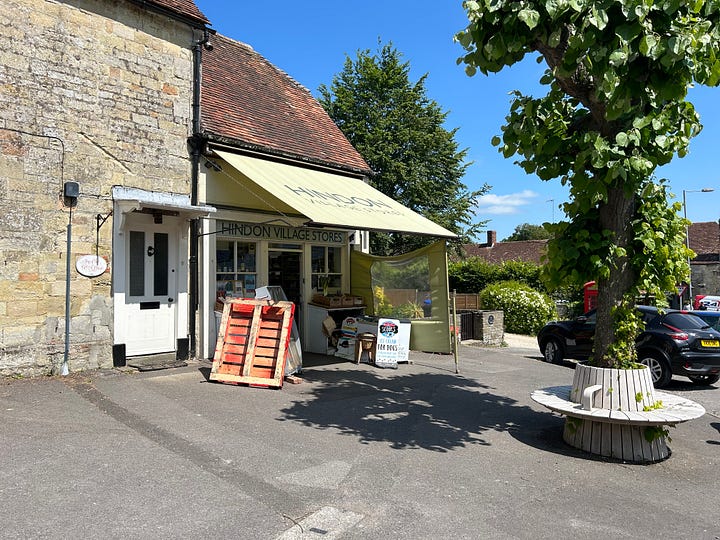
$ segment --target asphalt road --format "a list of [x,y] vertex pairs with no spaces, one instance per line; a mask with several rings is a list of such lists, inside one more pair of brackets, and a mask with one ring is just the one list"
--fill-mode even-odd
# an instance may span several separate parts
[[537,388],[572,383],[573,366],[543,364],[537,350],[512,347],[490,349],[462,346],[457,375],[453,356],[411,353],[412,362],[392,371],[319,356],[306,357],[302,383],[273,390],[208,382],[210,363],[194,363],[179,369],[141,373],[112,371],[72,374],[68,377],[0,381],[0,536],[4,538],[91,538],[416,539],[421,538],[546,539],[720,539],[718,468],[720,461],[720,387],[696,388],[678,377],[667,390],[703,404],[708,414],[671,430],[671,458],[648,466],[593,458],[565,445],[561,437],[563,419],[531,401],[529,394]]

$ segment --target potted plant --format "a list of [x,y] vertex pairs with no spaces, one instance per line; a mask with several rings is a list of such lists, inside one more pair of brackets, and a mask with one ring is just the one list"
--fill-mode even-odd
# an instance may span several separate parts
[[[701,3],[638,3],[631,0],[613,0],[604,3],[582,0],[560,3],[551,0],[529,3],[500,0],[491,2],[465,1],[469,25],[455,37],[467,51],[461,59],[468,74],[497,72],[522,60],[526,54],[533,54],[547,66],[540,82],[549,88],[546,96],[537,98],[515,91],[503,135],[492,140],[505,157],[518,156],[522,169],[545,180],[557,178],[569,188],[569,201],[562,205],[567,220],[545,225],[553,235],[548,245],[545,274],[552,285],[598,281],[597,321],[591,369],[642,370],[636,363],[634,341],[641,324],[633,308],[639,295],[652,295],[661,304],[667,293],[688,277],[690,252],[685,243],[687,222],[679,216],[680,203],[670,203],[665,181],[653,178],[656,167],[688,153],[689,140],[702,130],[698,114],[687,99],[687,89],[696,83],[717,86],[720,79],[716,59],[720,45],[718,15]],[[614,387],[606,386],[602,392],[615,391]]]

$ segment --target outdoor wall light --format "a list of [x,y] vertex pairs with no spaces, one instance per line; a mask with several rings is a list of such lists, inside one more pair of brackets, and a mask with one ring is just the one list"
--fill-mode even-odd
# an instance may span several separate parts
[[71,207],[75,206],[79,197],[79,183],[75,182],[65,182],[63,186],[63,194],[65,205]]

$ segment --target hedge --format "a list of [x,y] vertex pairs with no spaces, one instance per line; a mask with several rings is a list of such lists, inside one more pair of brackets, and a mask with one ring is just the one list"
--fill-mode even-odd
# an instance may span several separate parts
[[480,301],[483,309],[492,310],[503,310],[504,316],[505,330],[510,333],[529,335],[535,335],[545,323],[557,317],[555,303],[547,294],[534,290],[526,284],[515,281],[505,281],[489,285],[480,292]]

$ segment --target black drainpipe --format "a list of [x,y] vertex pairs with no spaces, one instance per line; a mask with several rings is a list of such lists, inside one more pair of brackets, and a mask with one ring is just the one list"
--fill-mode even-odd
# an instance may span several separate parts
[[[198,186],[200,158],[204,147],[204,138],[201,133],[200,110],[202,50],[212,50],[212,46],[209,42],[210,30],[205,28],[201,39],[195,42],[192,49],[193,55],[192,134],[189,141],[191,153],[191,204],[194,206],[198,204]],[[190,223],[189,272],[190,276],[189,291],[189,358],[196,358],[196,316],[199,302],[198,285],[199,278],[198,265],[198,219],[193,219]]]

